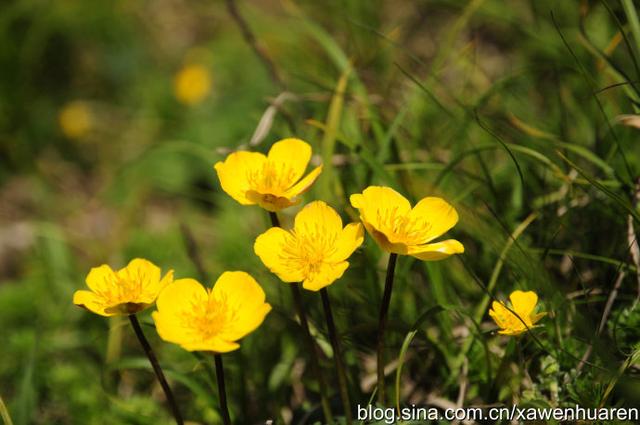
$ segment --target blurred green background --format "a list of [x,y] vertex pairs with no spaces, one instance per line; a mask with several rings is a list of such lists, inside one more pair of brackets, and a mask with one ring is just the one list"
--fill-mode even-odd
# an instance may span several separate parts
[[[390,314],[388,359],[393,362],[389,380],[392,399],[409,404],[463,405],[602,406],[640,407],[639,362],[638,261],[631,253],[640,215],[637,208],[639,166],[640,30],[634,1],[473,0],[259,1],[156,0],[152,1],[6,0],[0,4],[0,393],[14,424],[171,424],[161,391],[126,321],[108,320],[75,307],[70,300],[91,267],[106,263],[117,269],[136,256],[146,258],[182,277],[197,276],[184,244],[189,233],[201,251],[211,284],[225,270],[247,270],[262,284],[274,309],[261,328],[245,339],[240,350],[225,356],[233,423],[312,423],[320,418],[317,389],[309,368],[287,288],[266,270],[252,251],[253,240],[268,227],[268,216],[257,207],[241,207],[221,191],[212,164],[239,148],[266,152],[273,141],[293,135],[309,141],[326,170],[305,200],[323,199],[343,213],[343,220],[358,220],[347,197],[371,184],[391,185],[414,201],[428,195],[440,195],[455,205],[462,217],[451,235],[465,244],[466,254],[433,264],[400,257]],[[351,260],[350,270],[329,289],[346,350],[354,401],[366,404],[375,384],[375,332],[386,257],[369,238]],[[212,363],[159,340],[147,311],[141,318],[187,418],[195,423],[219,423],[216,391],[204,370]],[[535,290],[549,315],[532,334],[515,340],[498,336],[488,315],[487,286],[491,295],[504,300],[513,289]],[[304,294],[330,379],[335,379],[318,296]],[[402,341],[414,329],[418,331],[405,355],[399,387],[392,386]],[[609,315],[602,315],[616,281],[618,286]],[[587,364],[577,366],[590,345],[593,349]],[[250,31],[256,41],[248,42],[241,31]],[[340,407],[336,391],[332,391],[336,414]],[[287,224],[296,208],[282,214]]]

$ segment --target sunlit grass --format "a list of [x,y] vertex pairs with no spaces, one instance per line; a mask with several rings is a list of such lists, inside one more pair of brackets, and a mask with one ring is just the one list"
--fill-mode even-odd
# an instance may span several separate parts
[[[261,284],[273,309],[260,329],[243,340],[241,349],[225,356],[229,407],[234,423],[312,423],[322,417],[317,381],[312,374],[289,291],[252,253],[253,240],[270,226],[265,211],[240,207],[222,192],[213,165],[239,147],[266,154],[275,141],[288,137],[304,138],[314,149],[308,170],[323,164],[323,172],[299,205],[279,212],[285,229],[303,204],[320,198],[341,213],[344,224],[360,220],[348,197],[371,185],[391,186],[414,204],[426,196],[443,197],[456,208],[460,220],[449,236],[464,244],[465,252],[442,263],[427,263],[405,257],[397,265],[386,334],[387,406],[422,405],[437,399],[456,405],[640,406],[637,376],[640,316],[636,307],[640,258],[634,238],[638,225],[638,128],[632,125],[640,96],[640,28],[634,2],[531,1],[321,2],[237,2],[238,10],[257,40],[252,47],[222,2],[38,2],[18,0],[0,6],[0,326],[0,416],[17,424],[173,423],[151,369],[126,325],[90,315],[70,303],[91,266],[106,263],[116,267],[142,256],[183,278],[199,276],[185,243],[185,227],[199,248],[206,273],[214,277],[226,270],[246,270]],[[388,256],[368,237],[350,258],[347,272],[330,290],[353,406],[375,400],[377,323]],[[219,423],[218,398],[210,362],[159,340],[148,312],[139,316],[186,418],[196,423]],[[502,335],[487,313],[492,301],[505,301],[514,290],[534,291],[546,316],[516,340]],[[341,417],[331,344],[319,298],[304,293],[311,333],[321,348],[320,367],[327,372],[333,414]],[[178,83],[194,59],[198,52],[196,84]]]

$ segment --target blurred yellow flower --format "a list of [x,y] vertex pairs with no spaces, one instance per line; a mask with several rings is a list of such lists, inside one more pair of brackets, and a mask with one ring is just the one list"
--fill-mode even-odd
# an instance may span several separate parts
[[216,163],[214,167],[224,191],[241,204],[246,205],[253,205],[257,204],[268,211],[275,212],[296,204],[301,200],[295,198],[307,191],[315,181],[322,170],[322,166],[317,167],[301,179],[310,160],[312,151],[309,144],[299,139],[287,138],[274,143],[267,156],[257,152],[240,151],[232,153],[222,162]]
[[422,260],[432,261],[443,259],[451,255],[464,252],[464,247],[459,241],[451,239],[433,243],[428,243],[451,229],[458,222],[458,215],[455,208],[439,197],[427,197],[422,199],[412,209],[408,200],[389,187],[370,186],[360,194],[353,194],[350,198],[351,205],[359,210],[361,219],[366,229],[381,247],[387,252],[404,255],[410,255]]
[[212,83],[210,71],[205,66],[197,64],[184,66],[176,75],[174,81],[174,92],[177,99],[183,104],[192,105],[199,103],[210,93]]
[[255,241],[254,250],[264,264],[284,282],[302,282],[305,289],[316,291],[329,285],[342,276],[349,264],[346,260],[363,242],[364,231],[360,223],[352,223],[343,228],[341,219],[335,210],[322,201],[315,201],[304,207],[295,217],[294,229],[287,231],[275,226],[259,236]]
[[112,270],[108,265],[92,268],[86,278],[86,283],[90,290],[79,290],[74,293],[73,303],[97,314],[104,316],[127,315],[133,314],[143,310],[153,304],[163,288],[173,281],[173,273],[171,269],[162,279],[160,269],[152,263],[143,259],[133,259],[126,267],[117,271]]
[[489,314],[501,329],[498,333],[508,335],[518,335],[534,327],[539,320],[546,315],[546,312],[534,313],[537,304],[538,298],[537,294],[532,291],[525,292],[518,290],[512,292],[509,298],[513,312],[506,308],[504,303],[496,301],[493,302]]
[[58,123],[63,134],[70,139],[79,139],[87,135],[92,128],[94,123],[93,116],[90,109],[85,102],[79,101],[72,101],[63,106],[58,115]]
[[189,351],[209,351],[219,353],[228,352],[239,348],[237,341],[256,329],[262,322],[271,309],[270,305],[265,302],[265,293],[257,282],[247,273],[238,271],[222,273],[212,289],[206,289],[195,279],[179,279],[162,291],[157,301],[157,309],[152,314],[158,333],[163,340],[177,344]]

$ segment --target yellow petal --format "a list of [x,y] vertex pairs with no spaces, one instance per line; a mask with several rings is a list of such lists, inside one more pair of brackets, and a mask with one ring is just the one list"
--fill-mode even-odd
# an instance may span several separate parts
[[214,338],[214,339],[206,341],[198,341],[186,342],[180,345],[186,350],[189,351],[208,351],[218,353],[224,353],[236,350],[241,346],[238,343],[224,340],[218,338]]
[[156,306],[158,310],[152,313],[152,316],[156,325],[157,332],[163,340],[182,345],[185,341],[189,341],[191,330],[191,323],[185,319],[185,310],[191,310],[194,305],[208,303],[208,292],[199,282],[193,279],[186,278],[176,280],[162,291],[157,299]]
[[283,182],[284,188],[289,188],[301,178],[305,171],[311,157],[312,151],[311,146],[307,143],[299,139],[293,138],[288,138],[279,141],[273,144],[268,153],[267,158],[269,162],[274,165],[276,169],[286,173],[287,177]]
[[391,243],[387,237],[384,233],[376,229],[373,225],[368,222],[363,220],[363,224],[367,231],[374,239],[379,246],[385,251],[390,253],[394,253],[402,255],[406,255],[408,250],[407,245],[402,243]]
[[428,224],[428,229],[425,233],[423,243],[427,243],[443,234],[453,227],[458,222],[458,214],[454,207],[441,198],[435,197],[427,197],[420,200],[411,211],[409,215],[412,220],[423,221]]
[[342,276],[349,265],[349,263],[345,261],[340,263],[323,263],[319,265],[317,270],[309,276],[303,281],[303,288],[312,291],[317,291],[331,284]]
[[294,205],[298,204],[301,200],[291,201],[288,197],[275,195],[271,193],[266,193],[256,190],[248,190],[246,193],[246,198],[253,204],[258,204],[260,207],[272,212],[276,212]]
[[162,279],[152,282],[149,286],[145,288],[144,292],[141,298],[144,302],[150,303],[150,304],[154,302],[165,287],[173,282],[174,272],[173,270],[169,270]]
[[426,261],[434,261],[443,259],[449,257],[450,255],[462,253],[464,252],[464,246],[457,240],[451,239],[435,243],[417,246],[409,246],[407,254]]
[[360,194],[351,195],[350,200],[353,207],[358,209],[360,213],[362,221],[366,222],[378,231],[384,234],[390,242],[394,243],[401,242],[395,239],[394,228],[396,223],[394,218],[401,217],[406,217],[411,210],[411,206],[408,200],[394,190],[388,187],[378,186],[369,186]]
[[86,284],[93,292],[104,292],[113,290],[117,286],[118,278],[114,271],[107,265],[100,265],[102,266],[92,268],[86,278]]
[[337,239],[342,231],[342,220],[335,210],[322,201],[314,201],[305,206],[295,217],[294,226],[295,234],[304,238],[316,238]]
[[285,282],[298,282],[304,280],[304,270],[297,261],[292,261],[292,255],[296,255],[296,252],[291,252],[287,245],[294,245],[293,236],[281,228],[275,227],[258,236],[254,244],[254,251],[269,270],[274,273]]
[[548,312],[542,312],[534,314],[533,313],[530,317],[531,319],[531,323],[534,325],[541,319],[548,314],[546,313]]
[[502,303],[495,300],[492,304],[492,308],[489,312],[489,314],[501,329],[498,333],[506,335],[518,335],[526,331],[527,331],[527,326]]
[[145,288],[155,282],[159,282],[161,272],[159,267],[147,260],[139,258],[135,258],[129,262],[129,264],[124,268],[120,269],[117,273],[120,278],[124,280],[140,282],[140,287]]
[[271,306],[265,302],[265,294],[263,290],[253,277],[247,273],[239,271],[226,272],[221,275],[217,281],[212,291],[212,296],[219,300],[224,300],[228,310],[232,312],[232,320],[229,324],[225,326],[219,337],[224,340],[233,341],[240,339],[254,330],[263,322],[266,315],[271,309]]
[[107,317],[115,315],[117,313],[109,313],[105,312],[105,307],[102,298],[90,291],[83,290],[79,290],[74,293],[73,299],[73,303],[90,311],[96,314],[101,315]]
[[252,205],[256,203],[247,198],[246,192],[252,189],[253,180],[257,179],[262,171],[267,160],[266,156],[260,153],[243,151],[240,151],[229,154],[224,162],[219,162],[214,165],[223,190],[234,199],[242,205]]
[[[161,269],[148,260],[137,258],[130,261],[128,265],[124,268],[119,270],[117,273],[122,282],[130,282],[126,285],[140,289],[132,293],[132,298],[125,301],[131,303],[150,305],[154,302],[163,286],[169,282],[165,279],[161,280]],[[173,274],[171,271],[168,275],[172,279]]]
[[365,200],[362,194],[358,193],[350,195],[350,203],[352,207],[357,209],[364,208],[365,202]]
[[322,171],[323,166],[321,165],[314,169],[301,180],[293,186],[286,191],[285,194],[289,199],[294,198],[303,194],[307,192],[311,187]]
[[208,293],[204,286],[194,279],[188,278],[176,279],[172,284],[166,286],[159,296],[156,302],[157,308],[161,315],[174,316],[179,316],[184,308],[192,303],[202,302],[206,303],[208,299]]
[[326,260],[328,262],[340,262],[345,260],[350,257],[355,250],[364,242],[364,229],[361,223],[350,223],[342,230],[335,242],[335,246],[334,250]]
[[181,344],[184,342],[187,331],[182,325],[177,316],[171,314],[166,312],[154,311],[151,315],[155,324],[156,330],[160,337],[165,341],[177,344]]
[[517,290],[512,292],[509,298],[511,302],[513,310],[524,320],[528,320],[536,306],[538,299],[536,292],[530,291],[525,292]]
[[167,286],[160,294],[156,303],[158,310],[163,314],[165,313],[171,315],[180,314],[184,305],[197,302],[206,302],[209,296],[204,286],[196,280],[187,278],[188,279],[177,279],[172,284]]
[[509,317],[513,315],[511,313],[501,302],[495,301],[492,302],[492,307],[489,311],[489,314],[500,328],[504,329],[510,326],[510,322]]
[[524,326],[520,328],[509,328],[501,330],[497,333],[511,336],[516,336],[521,334],[527,331],[527,330]]
[[163,340],[180,345],[184,349],[188,351],[200,351],[227,352],[239,348],[238,344],[234,342],[221,340],[220,338],[216,337],[206,340],[196,333],[194,336],[193,328],[182,326],[188,324],[181,320],[181,316],[174,316],[156,311],[151,314],[158,332]]

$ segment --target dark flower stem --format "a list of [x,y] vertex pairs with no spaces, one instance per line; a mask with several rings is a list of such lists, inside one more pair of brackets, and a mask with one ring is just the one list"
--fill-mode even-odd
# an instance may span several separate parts
[[216,353],[214,356],[215,367],[216,371],[216,375],[219,397],[220,408],[221,410],[223,422],[224,425],[230,425],[231,423],[228,407],[226,393],[225,381],[224,374],[223,363],[221,354]]
[[334,351],[334,358],[338,380],[340,395],[342,400],[346,423],[348,425],[352,424],[352,418],[351,405],[348,388],[348,384],[346,374],[345,367],[342,355],[342,348],[338,337],[331,306],[328,292],[326,288],[322,288],[320,291],[326,320],[329,337]]
[[[291,287],[294,302],[303,332],[305,341],[310,358],[310,364],[311,370],[318,383],[320,394],[322,408],[326,420],[329,424],[333,423],[333,418],[327,393],[327,389],[326,383],[320,369],[318,348],[311,334],[304,305],[302,298],[302,294],[299,283],[292,283],[288,285]],[[270,217],[273,227],[280,227],[280,223],[276,212],[269,212]]]
[[271,221],[272,227],[281,227],[279,220],[279,219],[276,212],[271,212],[270,210],[269,215]]
[[385,363],[384,358],[385,334],[387,323],[387,319],[393,285],[397,254],[391,253],[389,257],[388,265],[386,275],[384,291],[380,309],[378,330],[377,351],[377,386],[378,402],[381,406],[385,404],[385,380],[384,371]]
[[318,348],[311,334],[302,298],[302,294],[299,282],[290,284],[299,319],[303,330],[304,336],[310,356],[310,364],[312,372],[315,376],[318,382],[320,393],[322,407],[327,423],[333,423],[333,419],[331,410],[327,395],[326,383],[320,369],[319,362]]
[[184,424],[182,417],[172,392],[168,384],[157,359],[150,345],[143,332],[139,322],[135,314],[129,314],[129,318],[136,335],[144,351],[150,362],[158,380],[159,381],[164,392],[168,403],[177,424],[182,425]]

